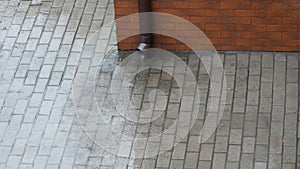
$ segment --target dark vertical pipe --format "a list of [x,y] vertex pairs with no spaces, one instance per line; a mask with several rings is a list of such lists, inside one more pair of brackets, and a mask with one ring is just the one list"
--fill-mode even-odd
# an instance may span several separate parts
[[[145,34],[140,34],[140,43],[138,47],[137,46],[137,50],[143,51],[143,50],[151,47],[152,45],[152,34],[150,33],[143,33]],[[140,31],[143,32],[152,32],[150,31],[151,27],[151,20],[150,15],[146,14],[148,15],[140,15],[139,19],[140,23]],[[139,13],[147,12],[151,12],[151,1],[153,0],[138,0],[138,3]]]

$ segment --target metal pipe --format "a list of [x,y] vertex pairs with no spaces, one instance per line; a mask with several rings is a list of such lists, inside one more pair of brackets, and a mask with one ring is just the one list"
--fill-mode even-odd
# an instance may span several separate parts
[[38,6],[42,5],[42,0],[32,0],[31,6]]
[[[140,34],[140,43],[138,47],[137,46],[137,50],[142,51],[146,49],[151,47],[152,45],[152,34],[150,33],[143,33],[145,34]],[[150,31],[151,27],[151,20],[150,15],[146,14],[148,15],[141,15],[139,16],[140,28],[140,32],[152,32]],[[147,12],[151,12],[151,4],[152,0],[138,0],[138,5],[139,13]]]

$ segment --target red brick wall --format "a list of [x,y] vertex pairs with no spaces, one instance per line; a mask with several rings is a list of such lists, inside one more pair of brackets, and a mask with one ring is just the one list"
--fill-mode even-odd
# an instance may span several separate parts
[[[270,51],[300,51],[300,0],[153,0],[152,4],[153,12],[161,12],[176,15],[185,19],[193,23],[203,31],[211,41],[217,50],[247,50]],[[160,35],[155,35],[154,40],[154,47],[170,50],[189,50],[186,46],[180,42],[172,38]],[[117,18],[138,12],[137,0],[115,0],[115,13]],[[134,36],[121,41],[118,45],[121,50],[135,49],[138,44],[139,40],[138,36]],[[122,37],[127,30],[123,30],[117,29],[117,33],[118,37]]]

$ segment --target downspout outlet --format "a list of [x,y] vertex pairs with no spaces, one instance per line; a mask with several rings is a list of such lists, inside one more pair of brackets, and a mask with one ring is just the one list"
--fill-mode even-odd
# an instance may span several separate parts
[[[150,33],[142,33],[140,36],[140,43],[136,49],[139,51],[144,51],[144,50],[152,47],[152,34]],[[141,15],[139,16],[140,26],[140,32],[151,32],[151,16],[147,15]],[[151,1],[153,0],[138,0],[138,3],[139,13],[147,12],[151,12]]]

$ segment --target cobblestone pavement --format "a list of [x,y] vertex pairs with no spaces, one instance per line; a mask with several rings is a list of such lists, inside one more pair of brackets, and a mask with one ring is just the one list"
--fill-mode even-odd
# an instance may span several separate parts
[[[213,94],[209,87],[211,83],[202,62],[190,53],[178,53],[181,59],[190,67],[198,82],[201,100],[195,103],[192,97],[179,98],[181,86],[189,97],[196,87],[183,78],[187,68],[179,65],[180,60],[172,60],[161,65],[170,75],[182,80],[177,81],[165,72],[154,69],[149,69],[139,73],[130,84],[130,96],[135,102],[131,109],[133,113],[124,115],[137,120],[150,120],[154,122],[141,124],[127,123],[114,110],[111,98],[105,97],[112,81],[112,73],[125,53],[114,53],[116,41],[113,25],[108,23],[114,19],[113,2],[106,0],[44,0],[42,6],[30,6],[30,1],[13,1],[0,0],[0,131],[0,168],[37,168],[62,168],[97,168],[106,169],[110,168],[121,169],[129,168],[158,169],[176,168],[197,169],[298,169],[300,165],[299,160],[298,135],[299,119],[298,115],[299,53],[219,52],[224,65],[227,83],[227,94],[224,113],[216,131],[204,143],[199,144],[200,131],[207,116],[207,108]],[[110,136],[102,130],[106,124],[121,130],[121,134],[131,135],[133,138],[148,137],[169,129],[178,116],[179,109],[188,113],[192,111],[199,107],[200,115],[196,117],[194,125],[183,124],[152,142],[131,142],[122,138],[110,143],[110,152],[118,152],[131,158],[119,157],[103,150],[98,141],[107,141]],[[100,120],[95,112],[95,102],[102,105],[106,112],[105,123]],[[155,105],[150,114],[139,114],[141,109],[148,108]],[[128,67],[122,77],[128,76],[135,71],[133,67]],[[191,130],[187,136],[181,136],[181,128]],[[150,92],[156,89],[163,91],[166,95]],[[146,157],[148,153],[160,155]],[[76,90],[85,89],[77,95]],[[124,83],[120,77],[118,84]],[[170,142],[174,143],[174,148],[170,147]],[[96,82],[94,86],[87,82]]]

